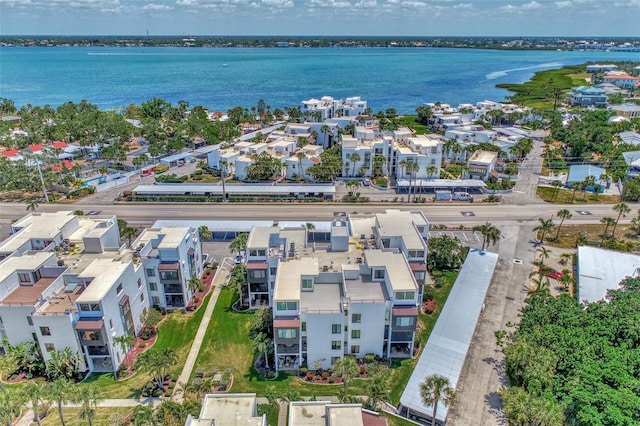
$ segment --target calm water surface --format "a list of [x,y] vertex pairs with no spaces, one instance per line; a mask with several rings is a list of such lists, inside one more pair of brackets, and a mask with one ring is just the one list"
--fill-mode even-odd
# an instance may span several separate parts
[[0,97],[12,99],[19,106],[26,104],[55,106],[70,100],[76,102],[85,99],[104,108],[119,107],[157,97],[173,102],[184,99],[192,105],[203,105],[215,110],[226,110],[236,106],[251,107],[261,98],[273,108],[298,105],[300,100],[327,95],[337,97],[362,96],[375,111],[393,106],[401,113],[411,113],[424,102],[439,101],[455,104],[486,99],[501,100],[509,93],[494,87],[499,82],[526,82],[535,71],[591,61],[632,60],[640,61],[640,54],[629,52],[529,52],[462,49],[376,48],[323,49],[307,48],[284,49],[160,48],[0,48]]

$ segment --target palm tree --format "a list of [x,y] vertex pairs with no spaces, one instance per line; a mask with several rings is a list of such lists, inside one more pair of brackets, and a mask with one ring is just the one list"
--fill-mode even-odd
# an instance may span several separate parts
[[125,355],[125,365],[128,369],[130,367],[128,359],[128,352],[133,345],[134,345],[136,340],[134,336],[130,334],[123,334],[113,339],[114,343],[120,346],[121,350]]
[[342,378],[343,384],[343,390],[346,397],[347,387],[348,382],[359,376],[359,368],[355,357],[351,356],[345,356],[335,362],[332,368],[334,373]]
[[549,256],[551,252],[552,251],[542,246],[541,246],[535,251],[540,254],[539,262],[541,262],[544,266],[544,260],[549,258]]
[[222,198],[222,202],[226,201],[226,189],[225,184],[226,178],[226,174],[228,163],[227,161],[220,161],[220,165],[221,179],[223,191]]
[[353,168],[352,169],[352,176],[354,176],[357,163],[358,162],[362,159],[361,158],[358,153],[354,153],[350,155],[349,160],[352,164]]
[[194,293],[200,288],[202,284],[200,279],[195,275],[192,275],[187,282],[188,289],[193,293]]
[[63,378],[68,380],[72,379],[75,372],[82,361],[80,357],[77,353],[73,353],[70,347],[66,347],[62,350],[60,350],[51,352],[51,358],[46,363],[45,367],[47,376],[51,381],[59,378]]
[[544,243],[544,238],[546,233],[552,229],[555,225],[552,218],[551,218],[547,220],[542,218],[538,218],[540,224],[532,229],[537,232],[541,232],[539,243]]
[[621,217],[625,217],[627,213],[631,211],[630,207],[625,203],[621,202],[613,206],[613,210],[619,213],[615,221],[615,223],[612,232],[612,237],[615,237],[615,233],[618,223],[621,218]]
[[573,182],[570,186],[571,191],[572,189],[572,194],[571,203],[573,203],[575,198],[575,194],[577,190],[581,188],[581,182]]
[[428,166],[426,170],[430,180],[432,179],[433,175],[437,174],[439,170],[436,166]]
[[614,218],[610,217],[603,217],[600,221],[601,223],[606,225],[603,235],[603,239],[607,237],[607,232],[610,226],[615,226],[616,221]]
[[563,185],[561,181],[556,179],[557,180],[555,180],[551,182],[551,186],[555,189],[554,190],[552,197],[552,201],[555,201],[557,198],[560,189]]
[[63,415],[62,409],[63,405],[73,400],[74,387],[71,382],[64,378],[58,378],[50,384],[47,389],[47,399],[56,404],[62,426],[66,426]]
[[397,164],[400,166],[402,171],[401,176],[403,178],[405,177],[405,173],[408,163],[406,160],[402,160]]
[[80,417],[84,419],[86,418],[88,422],[89,426],[92,426],[92,420],[97,404],[101,399],[99,389],[94,385],[89,385],[79,389],[77,396],[80,403]]
[[37,213],[36,212],[39,205],[38,201],[35,199],[30,199],[26,201],[26,211],[33,213]]
[[572,285],[575,284],[575,280],[572,275],[572,273],[570,269],[564,269],[562,270],[562,274],[563,275],[558,278],[558,282],[566,289],[564,290],[569,290]]
[[302,163],[304,158],[306,158],[306,154],[303,152],[299,152],[295,154],[298,161],[299,172],[302,179],[304,179],[304,172]]
[[133,238],[137,237],[138,231],[135,227],[127,226],[122,229],[121,229],[120,233],[122,238],[126,238],[128,243],[128,247],[131,248],[131,245]]
[[561,227],[565,219],[569,219],[572,217],[572,213],[567,209],[562,209],[556,213],[561,220],[560,224],[558,225],[557,232],[554,240],[558,240],[560,232]]
[[500,239],[501,231],[496,227],[487,222],[483,225],[480,225],[473,228],[473,230],[481,233],[483,237],[482,246],[483,251],[490,245],[494,244]]
[[413,176],[414,186],[415,184],[416,180],[415,176],[420,169],[420,167],[417,163],[413,162],[409,162],[407,165],[407,171],[409,175],[409,190],[407,202],[409,203],[411,198],[412,186],[412,178]]
[[265,366],[268,370],[270,368],[268,360],[269,355],[273,352],[273,341],[264,333],[259,333],[256,337],[253,342],[253,347],[255,352],[259,354],[264,356]]
[[31,405],[34,415],[33,421],[37,423],[38,426],[41,426],[40,414],[42,410],[41,404],[44,402],[45,394],[46,389],[42,382],[38,380],[34,380],[32,381],[28,381],[25,386],[21,390],[25,400],[29,401]]
[[548,277],[540,276],[542,277],[532,279],[533,284],[536,285],[534,289],[529,291],[529,295],[533,297],[536,296],[548,296],[550,293],[550,283]]
[[245,251],[248,239],[248,233],[241,233],[235,237],[232,241],[229,246],[231,253],[237,253],[239,255]]
[[5,425],[9,426],[13,425],[14,420],[19,416],[24,403],[22,395],[16,391],[0,388],[0,422]]
[[425,378],[424,382],[421,385],[421,389],[420,393],[422,401],[425,405],[432,407],[432,418],[431,425],[435,426],[436,420],[437,407],[439,403],[443,404],[445,406],[449,406],[455,402],[456,395],[455,390],[451,387],[447,377],[435,374]]

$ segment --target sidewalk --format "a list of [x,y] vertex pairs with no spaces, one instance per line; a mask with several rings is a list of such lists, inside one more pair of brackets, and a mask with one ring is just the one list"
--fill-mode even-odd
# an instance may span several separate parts
[[[208,326],[215,306],[221,290],[222,285],[225,283],[229,273],[228,266],[229,263],[222,260],[220,263],[212,283],[214,287],[211,297],[206,307],[205,311],[181,374],[177,379],[177,383],[184,389],[187,385],[192,372]],[[178,394],[177,392],[173,395],[172,399],[178,402],[182,402],[183,398],[183,393]]]

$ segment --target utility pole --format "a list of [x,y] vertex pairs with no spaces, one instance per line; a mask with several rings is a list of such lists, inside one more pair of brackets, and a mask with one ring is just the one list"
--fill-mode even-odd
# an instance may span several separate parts
[[47,192],[42,172],[40,166],[39,160],[36,158],[32,158],[35,160],[37,169],[39,174],[40,181],[42,186],[44,197],[46,203],[49,203],[48,193]]

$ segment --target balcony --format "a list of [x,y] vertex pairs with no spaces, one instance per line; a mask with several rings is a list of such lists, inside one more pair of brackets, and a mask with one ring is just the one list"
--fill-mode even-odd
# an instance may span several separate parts
[[164,293],[167,294],[183,294],[183,290],[181,285],[177,284],[164,284]]
[[269,292],[269,288],[268,284],[261,283],[257,283],[255,284],[250,284],[250,292],[255,293],[267,293]]
[[88,346],[87,351],[89,356],[109,356],[110,354],[107,346]]
[[283,344],[277,344],[277,353],[280,354],[296,354],[300,353],[300,345],[298,344],[289,344],[291,345]]

